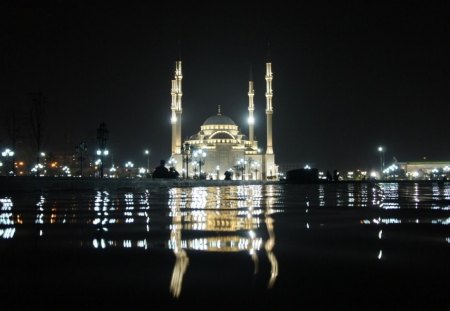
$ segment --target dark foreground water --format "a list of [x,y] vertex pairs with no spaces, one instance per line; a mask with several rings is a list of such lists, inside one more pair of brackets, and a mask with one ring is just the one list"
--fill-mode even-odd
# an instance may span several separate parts
[[0,310],[32,310],[42,307],[48,310],[169,310],[177,309],[216,310],[450,310],[450,183],[430,183],[409,183],[293,185],[255,185],[175,188],[154,186],[143,191],[100,191],[0,192]]

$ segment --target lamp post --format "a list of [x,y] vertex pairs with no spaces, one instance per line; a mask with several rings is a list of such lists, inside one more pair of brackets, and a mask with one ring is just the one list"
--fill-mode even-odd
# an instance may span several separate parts
[[114,166],[113,164],[112,166],[109,171],[110,171],[110,177],[114,177],[113,178],[117,176],[115,175],[117,170]]
[[220,167],[218,164],[216,167],[216,179],[219,180],[219,175]]
[[7,162],[6,160],[7,163],[9,157],[12,164],[12,170],[9,172],[7,172],[7,175],[9,175],[11,171],[13,176],[15,175],[15,171],[14,158],[14,151],[8,148],[7,148],[2,152],[2,156],[6,158]]
[[255,179],[258,180],[258,170],[260,166],[259,162],[256,162],[255,165],[255,176],[256,174]]
[[[259,163],[256,161],[252,161],[250,165],[251,167],[251,173],[250,177],[251,176],[253,180],[258,180],[258,171]],[[254,173],[256,174],[253,174]]]
[[198,156],[199,174],[199,179],[203,178],[202,177],[202,165],[204,165],[205,164],[206,152],[205,152],[201,149],[194,151],[194,153],[193,155],[196,160]]
[[96,154],[100,156],[100,178],[103,178],[103,168],[104,160],[104,156],[107,156],[109,153],[110,152],[106,149],[98,149]]
[[97,155],[101,155],[101,178],[103,178],[103,156],[108,155],[108,151],[106,149],[106,143],[109,137],[109,132],[106,127],[106,123],[101,123],[98,129],[97,130],[97,140],[99,145],[99,149],[97,151]]
[[186,174],[185,178],[188,179],[189,177],[188,169],[189,165],[189,163],[190,157],[189,159],[190,153],[190,144],[186,142],[181,148],[182,153],[183,157],[183,161],[185,164],[185,168]]
[[385,151],[383,147],[379,145],[378,150],[380,154],[380,180],[383,175],[384,165],[384,151]]
[[244,159],[240,159],[237,163],[237,166],[238,168],[241,172],[241,179],[244,180],[245,165],[245,161]]
[[134,164],[130,161],[129,161],[125,163],[125,167],[127,172],[129,172],[129,174],[128,174],[131,179],[131,171],[134,166]]
[[150,171],[149,167],[150,167],[149,161],[150,157],[150,153],[149,149],[145,149],[147,150],[144,150],[144,154],[147,155],[147,173],[151,172]]

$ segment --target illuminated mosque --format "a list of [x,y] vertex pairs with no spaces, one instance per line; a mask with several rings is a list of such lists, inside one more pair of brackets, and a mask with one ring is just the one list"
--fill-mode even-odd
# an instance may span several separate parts
[[273,94],[272,85],[273,75],[271,62],[266,63],[266,73],[265,77],[266,83],[266,117],[267,143],[265,152],[259,148],[254,135],[254,88],[252,78],[249,82],[248,99],[248,120],[249,130],[248,137],[239,130],[239,128],[231,118],[222,114],[219,105],[217,114],[207,118],[201,126],[199,132],[183,142],[181,137],[182,113],[182,62],[178,59],[175,66],[175,76],[172,81],[171,94],[172,99],[171,106],[172,141],[171,148],[171,157],[168,164],[174,167],[183,177],[192,178],[223,179],[225,171],[232,172],[232,179],[251,180],[269,180],[278,178],[278,167],[275,163],[275,155],[273,150],[272,127],[273,108],[272,103]]

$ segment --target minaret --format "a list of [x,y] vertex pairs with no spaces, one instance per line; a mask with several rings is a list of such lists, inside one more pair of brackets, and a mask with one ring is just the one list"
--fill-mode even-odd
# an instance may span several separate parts
[[172,113],[171,117],[172,131],[172,155],[177,154],[181,154],[181,126],[182,104],[182,63],[179,59],[176,63],[175,74],[175,78],[172,82],[172,87],[171,91],[172,101],[171,107]]
[[252,147],[254,143],[254,114],[253,116],[254,110],[254,92],[253,83],[252,72],[250,71],[249,89],[248,93],[249,99],[249,108],[248,106],[249,114],[248,120],[249,130],[249,139]]
[[267,62],[269,63],[266,63],[266,77],[265,75],[266,83],[266,108],[267,130],[267,145],[266,154],[273,154],[272,133],[272,118],[273,114],[272,99],[273,95],[272,86],[273,75],[272,72],[271,63]]

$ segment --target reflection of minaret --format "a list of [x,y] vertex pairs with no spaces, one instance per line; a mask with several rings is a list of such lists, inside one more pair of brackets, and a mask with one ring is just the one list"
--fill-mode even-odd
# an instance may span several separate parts
[[175,78],[172,82],[172,87],[171,92],[172,100],[171,107],[172,113],[171,117],[172,131],[172,154],[181,154],[181,126],[182,104],[182,68],[182,63],[179,59],[176,63],[175,74]]
[[254,110],[254,90],[253,85],[252,70],[250,69],[249,89],[248,93],[249,99],[249,108],[248,106],[249,114],[248,120],[249,128],[249,139],[252,147],[254,143],[254,114],[253,116]]
[[266,64],[266,77],[265,75],[266,83],[266,107],[267,129],[267,145],[266,154],[273,154],[272,135],[272,117],[273,113],[272,100],[273,95],[272,86],[273,75],[272,72],[271,63],[269,62],[267,63]]
[[173,224],[173,227],[171,231],[171,241],[173,246],[173,250],[176,257],[176,261],[174,267],[172,275],[170,289],[173,296],[177,298],[180,296],[182,287],[183,278],[186,271],[189,263],[189,259],[185,250],[182,249],[181,240],[181,230],[176,228],[179,224]]
[[171,189],[169,193],[174,197],[169,202],[169,206],[171,210],[170,216],[172,217],[172,221],[170,239],[170,244],[175,254],[176,260],[172,274],[170,289],[171,292],[174,297],[178,298],[181,292],[183,279],[185,273],[187,269],[189,263],[189,259],[186,252],[182,247],[181,233],[182,228],[181,219],[182,219],[180,207],[181,205],[177,198],[179,197],[179,189]]
[[[270,278],[268,284],[268,288],[272,288],[274,285],[278,275],[278,262],[273,250],[275,243],[274,220],[271,216],[275,211],[273,209],[273,196],[271,196],[266,198],[266,209],[264,214],[265,216],[265,221],[267,229],[269,236],[265,244],[265,250],[271,266],[271,271]],[[269,185],[267,189],[268,193],[273,192],[273,186]]]

